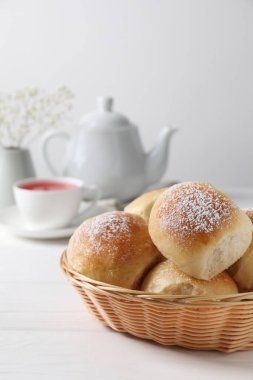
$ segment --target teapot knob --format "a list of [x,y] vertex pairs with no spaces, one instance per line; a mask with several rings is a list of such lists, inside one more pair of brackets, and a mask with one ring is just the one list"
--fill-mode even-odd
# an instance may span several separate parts
[[99,96],[97,99],[97,107],[99,111],[106,111],[110,112],[112,111],[113,103],[113,99],[114,98],[110,97]]

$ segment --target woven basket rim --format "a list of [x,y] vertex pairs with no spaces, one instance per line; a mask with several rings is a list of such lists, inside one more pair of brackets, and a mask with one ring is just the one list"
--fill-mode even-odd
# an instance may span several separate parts
[[247,292],[235,294],[223,295],[207,296],[195,295],[191,296],[179,295],[171,295],[150,293],[138,290],[129,289],[101,282],[90,278],[73,270],[68,264],[67,257],[65,249],[61,255],[60,260],[60,265],[63,271],[71,277],[71,281],[79,285],[84,285],[90,288],[90,290],[97,292],[105,293],[109,295],[122,298],[139,300],[145,302],[172,303],[179,305],[191,305],[195,304],[197,306],[203,305],[212,307],[231,306],[242,305],[242,301],[248,305],[253,304],[253,292]]

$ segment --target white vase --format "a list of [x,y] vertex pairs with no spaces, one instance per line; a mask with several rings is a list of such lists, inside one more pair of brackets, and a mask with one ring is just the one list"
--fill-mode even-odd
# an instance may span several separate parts
[[35,172],[33,164],[30,153],[28,149],[14,148],[3,148],[3,146],[0,150],[0,207],[8,206],[15,203],[13,193],[13,183],[21,179],[31,177],[35,177]]

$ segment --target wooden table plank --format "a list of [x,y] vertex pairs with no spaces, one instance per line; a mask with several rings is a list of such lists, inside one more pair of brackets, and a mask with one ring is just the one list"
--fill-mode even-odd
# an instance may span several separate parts
[[60,256],[66,246],[59,245],[52,246],[42,245],[36,245],[24,247],[24,246],[18,248],[16,247],[1,245],[0,252],[0,282],[16,282],[20,281],[27,282],[31,281],[33,282],[42,281],[46,282],[51,281],[58,281],[63,282],[64,280],[63,274],[60,268]]
[[31,282],[0,282],[0,312],[5,311],[25,311],[29,312],[38,311],[82,311],[85,307],[80,297],[73,287],[64,278],[62,282],[53,282],[37,281],[33,283]]
[[252,355],[241,353],[227,355],[220,353],[199,352],[175,348],[164,347],[117,333],[105,328],[103,332],[92,332],[88,334],[84,331],[73,332],[67,331],[26,331],[0,332],[0,378],[5,380],[68,379],[80,380],[86,379],[123,380],[166,379],[181,380],[186,379],[193,380],[200,379],[204,380],[223,379],[237,380],[243,377],[244,380],[252,380]]

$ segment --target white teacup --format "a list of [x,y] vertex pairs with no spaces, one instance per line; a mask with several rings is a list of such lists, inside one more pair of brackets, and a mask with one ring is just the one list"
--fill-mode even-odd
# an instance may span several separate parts
[[[69,177],[58,177],[60,178],[49,179],[27,178],[14,183],[13,187],[16,203],[19,210],[27,222],[30,228],[37,229],[53,229],[65,227],[71,223],[75,217],[85,216],[88,210],[94,207],[101,193],[95,185],[86,186],[81,180]],[[88,206],[80,212],[79,210],[81,201],[87,199],[89,201]]]

